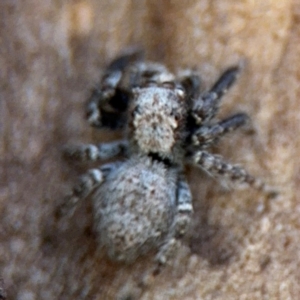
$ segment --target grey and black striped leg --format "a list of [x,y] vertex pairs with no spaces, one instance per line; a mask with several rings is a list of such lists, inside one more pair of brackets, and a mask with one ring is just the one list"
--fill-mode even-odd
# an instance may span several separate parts
[[165,265],[174,254],[176,250],[180,244],[180,240],[184,235],[188,229],[192,214],[193,210],[191,193],[188,185],[185,179],[181,178],[178,183],[177,198],[176,204],[177,208],[175,217],[172,225],[172,229],[170,237],[165,245],[162,246],[155,259],[158,265],[154,272],[155,274],[159,273],[161,268]]
[[183,70],[178,73],[177,75],[177,79],[180,83],[184,89],[187,97],[187,99],[194,99],[199,98],[201,81],[198,72],[188,69],[187,70]]
[[253,188],[261,191],[265,193],[271,197],[276,196],[277,192],[271,187],[267,185],[261,180],[251,175],[243,168],[237,165],[233,165],[227,162],[221,157],[210,153],[205,151],[200,150],[194,153],[191,157],[193,163],[199,166],[206,171],[212,175],[226,180],[234,184],[239,186],[246,185]]
[[80,177],[77,184],[73,188],[71,193],[65,197],[63,202],[56,211],[56,217],[60,217],[64,215],[72,216],[78,203],[83,200],[98,186],[102,184],[105,180],[108,174],[116,168],[121,163],[119,162],[104,165],[99,168],[91,169],[85,174]]
[[109,64],[107,68],[107,72],[119,71],[123,71],[130,65],[136,62],[145,60],[144,59],[145,54],[144,52],[141,48],[137,47],[130,47],[124,51],[115,59]]
[[233,67],[226,70],[208,92],[202,94],[195,102],[192,109],[192,114],[197,124],[203,124],[201,123],[211,120],[215,116],[219,109],[220,101],[223,96],[234,83],[236,80],[239,71],[239,67]]
[[100,128],[101,127],[107,127],[113,129],[122,128],[126,121],[125,113],[127,109],[129,100],[129,95],[127,91],[119,87],[123,74],[128,66],[134,62],[142,59],[143,55],[141,51],[137,49],[134,49],[125,53],[111,62],[107,68],[105,73],[100,82],[99,86],[93,90],[90,97],[89,97],[86,109],[86,117],[91,126]]
[[127,106],[128,98],[126,94],[119,90],[116,90],[122,75],[122,71],[112,71],[114,72],[107,73],[101,81],[98,87],[92,90],[91,96],[89,97],[86,109],[86,116],[87,120],[91,126],[99,128],[103,127],[107,127],[112,129],[121,128],[123,125],[124,120],[123,119],[122,112],[126,110]]
[[121,140],[108,143],[102,143],[98,145],[88,144],[71,146],[67,146],[64,150],[64,157],[69,160],[84,161],[93,161],[104,160],[112,158],[118,155],[126,155],[128,151],[128,142],[125,140]]
[[170,233],[168,238],[166,238],[166,243],[162,245],[160,249],[155,258],[155,267],[149,272],[143,276],[138,284],[140,288],[145,289],[151,285],[155,276],[159,275],[167,263],[169,262],[176,252],[176,250],[180,247],[181,239],[184,235],[188,229],[191,219],[191,215],[193,211],[192,200],[192,196],[187,182],[182,175],[179,179],[177,187],[176,208],[176,214],[175,214]]
[[210,146],[214,143],[225,134],[232,131],[237,129],[246,124],[249,120],[248,115],[243,113],[238,113],[219,122],[215,124],[208,126],[202,126],[197,130],[195,132],[191,137],[192,145],[199,146],[202,150]]
[[180,238],[183,237],[187,230],[190,222],[190,218],[193,211],[192,201],[192,197],[189,186],[186,180],[182,177],[178,183],[177,204],[176,202],[177,208],[177,210],[174,222],[174,234],[176,238]]

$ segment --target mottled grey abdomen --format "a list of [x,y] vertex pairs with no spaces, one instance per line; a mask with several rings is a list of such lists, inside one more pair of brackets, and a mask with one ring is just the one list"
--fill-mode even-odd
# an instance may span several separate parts
[[165,239],[172,223],[175,211],[176,178],[172,170],[166,170],[162,163],[154,163],[147,157],[136,157],[121,165],[108,176],[107,180],[94,194],[93,201],[95,220],[95,226],[101,245],[105,247],[110,257],[114,260],[129,262],[151,250],[157,250]]

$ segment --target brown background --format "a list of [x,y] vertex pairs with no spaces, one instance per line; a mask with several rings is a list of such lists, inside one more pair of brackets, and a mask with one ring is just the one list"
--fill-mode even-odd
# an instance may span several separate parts
[[277,199],[269,200],[254,190],[228,191],[198,170],[191,169],[189,178],[194,197],[195,212],[192,227],[184,245],[172,262],[144,294],[141,299],[300,299],[300,233],[299,172],[300,70],[300,2],[295,0],[246,0],[242,1],[222,0],[176,0],[172,1],[142,0],[98,0],[75,1],[1,0],[0,5],[0,137],[1,172],[0,177],[0,274],[3,278],[9,299],[133,299],[138,294],[133,284],[151,265],[151,257],[143,259],[128,267],[110,263],[99,254],[91,228],[91,211],[88,203],[81,205],[74,217],[55,224],[52,211],[84,168],[80,166],[70,166],[61,159],[61,146],[71,142],[94,142],[111,140],[118,135],[90,129],[84,119],[83,105],[90,89],[98,80],[103,66],[127,45],[139,45],[145,48],[148,58],[164,62],[171,67],[197,67],[201,72],[204,86],[209,86],[226,67],[239,63],[243,65],[243,71],[236,85],[226,97],[221,115],[237,111],[247,111],[251,116],[255,132],[251,136],[242,131],[221,142],[219,152],[231,161],[243,164],[252,172],[281,189],[281,194]]

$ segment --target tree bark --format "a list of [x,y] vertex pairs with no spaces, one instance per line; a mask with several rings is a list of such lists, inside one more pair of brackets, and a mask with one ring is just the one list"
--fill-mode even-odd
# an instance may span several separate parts
[[[0,4],[1,25],[0,30],[0,146],[1,162],[0,185],[0,273],[9,299],[194,299],[298,299],[300,292],[299,222],[300,144],[299,138],[300,54],[300,5],[298,1],[286,0],[271,1],[189,0],[185,1],[123,0],[20,1],[2,0]],[[183,246],[170,264],[141,296],[134,283],[152,266],[151,257],[142,258],[130,267],[112,263],[103,257],[93,236],[91,207],[88,200],[78,207],[76,214],[57,223],[52,213],[74,183],[77,175],[85,171],[85,166],[67,164],[61,157],[61,147],[74,142],[98,142],[112,140],[121,134],[90,129],[85,121],[83,107],[91,89],[98,81],[104,66],[123,49],[135,44],[145,49],[147,58],[166,63],[171,68],[193,67],[201,70],[203,87],[209,87],[223,70],[232,65],[241,65],[242,71],[235,87],[224,98],[221,116],[243,110],[251,116],[254,132],[252,136],[240,131],[221,142],[216,150],[230,161],[243,164],[248,170],[280,190],[280,195],[275,199],[267,199],[264,195],[252,190],[234,191],[226,189],[196,169],[189,170],[189,181],[194,197],[195,211],[191,228]]]

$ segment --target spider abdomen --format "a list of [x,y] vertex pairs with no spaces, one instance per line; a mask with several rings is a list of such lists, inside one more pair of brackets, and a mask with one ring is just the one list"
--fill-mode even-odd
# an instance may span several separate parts
[[158,249],[165,239],[173,220],[173,215],[175,204],[175,176],[169,176],[170,171],[166,169],[162,163],[155,162],[151,159],[147,157],[135,157],[122,165],[110,174],[106,182],[97,189],[93,197],[93,201],[95,216],[95,230],[99,234],[100,244],[106,248],[110,257],[114,260],[128,262],[133,261],[137,257],[149,251]]

